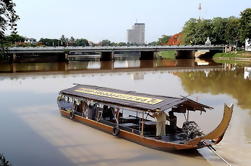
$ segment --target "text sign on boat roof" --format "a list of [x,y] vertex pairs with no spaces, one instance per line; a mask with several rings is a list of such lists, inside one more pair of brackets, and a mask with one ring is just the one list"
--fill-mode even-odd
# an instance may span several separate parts
[[152,105],[162,102],[164,100],[154,98],[138,96],[125,94],[118,93],[106,91],[97,90],[93,89],[84,88],[80,88],[75,90],[74,91],[88,94],[100,96],[106,97],[119,99],[124,100],[133,101],[141,103],[151,104]]

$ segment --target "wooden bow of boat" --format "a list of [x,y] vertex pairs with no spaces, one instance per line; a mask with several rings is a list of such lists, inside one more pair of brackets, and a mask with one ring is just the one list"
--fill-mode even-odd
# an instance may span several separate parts
[[213,130],[213,131],[206,135],[199,137],[198,137],[187,142],[188,145],[197,145],[201,142],[203,141],[210,140],[211,142],[211,144],[218,144],[222,139],[227,129],[231,119],[233,111],[233,105],[229,106],[228,107],[225,103],[224,107],[224,111],[223,118],[221,122],[218,126],[218,127]]

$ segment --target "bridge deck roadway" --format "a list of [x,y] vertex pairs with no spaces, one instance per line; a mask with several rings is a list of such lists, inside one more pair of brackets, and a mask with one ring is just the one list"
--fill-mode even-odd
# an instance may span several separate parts
[[215,50],[222,51],[224,50],[224,46],[220,45],[204,46],[206,45],[197,45],[189,46],[183,45],[185,46],[136,46],[108,47],[12,47],[8,48],[8,53],[12,54],[25,53],[60,53],[79,52],[115,52],[115,51],[119,52],[142,51],[150,51],[154,52],[172,50],[178,51],[185,50],[189,51],[206,50]]

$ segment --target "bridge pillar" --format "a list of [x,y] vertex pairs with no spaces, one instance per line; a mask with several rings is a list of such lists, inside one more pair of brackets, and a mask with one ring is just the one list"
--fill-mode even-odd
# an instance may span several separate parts
[[101,56],[100,60],[103,61],[112,61],[114,58],[114,52],[101,52]]
[[68,71],[68,63],[62,62],[63,63],[58,63],[58,70],[61,71]]
[[69,61],[68,53],[65,53],[64,57],[64,61],[67,62]]
[[153,60],[154,58],[154,52],[152,51],[141,51],[141,52],[140,60]]
[[146,60],[141,60],[140,63],[140,68],[153,68],[154,66],[154,61]]
[[101,63],[100,69],[103,70],[113,70],[114,68],[114,62],[112,61],[103,61],[99,62]]
[[11,64],[10,65],[10,72],[12,73],[16,73],[16,65],[17,64],[13,63]]
[[188,50],[178,50],[176,55],[176,59],[193,59],[194,57],[194,51]]
[[16,61],[16,53],[14,53],[10,55],[10,63],[15,63]]

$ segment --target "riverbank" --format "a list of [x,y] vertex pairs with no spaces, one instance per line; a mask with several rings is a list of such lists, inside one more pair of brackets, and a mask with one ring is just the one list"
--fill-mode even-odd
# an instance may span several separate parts
[[214,60],[230,60],[245,61],[251,61],[251,52],[239,51],[235,52],[223,53],[216,53],[213,57]]
[[242,66],[249,65],[251,64],[251,52],[240,51],[238,52],[222,53],[218,53],[213,56],[213,60],[218,63],[222,63],[235,64]]

